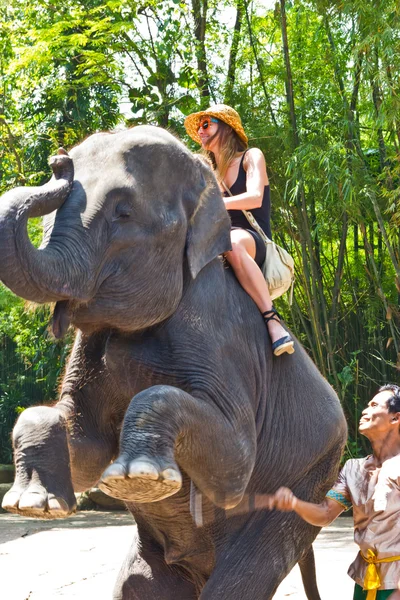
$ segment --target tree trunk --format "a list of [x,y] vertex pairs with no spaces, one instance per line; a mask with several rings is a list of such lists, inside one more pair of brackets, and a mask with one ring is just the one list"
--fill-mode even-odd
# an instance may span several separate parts
[[243,0],[243,3],[245,11],[246,20],[248,28],[250,43],[253,53],[257,68],[259,73],[260,81],[264,94],[267,103],[268,111],[275,126],[278,130],[278,126],[272,106],[270,96],[268,93],[257,51],[255,44],[252,28],[251,22],[248,10],[248,6],[246,0]]
[[365,225],[361,222],[360,228],[363,235],[364,245],[372,270],[372,275],[374,282],[375,291],[378,295],[382,302],[393,340],[393,342],[397,355],[399,352],[399,346],[395,329],[392,321],[390,308],[386,297],[382,287],[378,269],[376,263],[374,256],[374,252],[368,239],[367,232]]
[[194,33],[196,41],[196,52],[198,75],[198,86],[200,93],[201,101],[200,99],[201,108],[207,107],[209,103],[210,93],[208,72],[207,70],[206,51],[205,46],[206,24],[208,4],[208,0],[192,0],[192,13],[194,21]]
[[[316,250],[312,239],[301,167],[300,165],[298,177],[299,183],[296,198],[297,209],[300,217],[299,230],[301,242],[304,276],[305,274],[305,285],[310,311],[310,317],[317,346],[318,364],[324,375],[326,375],[325,362],[323,347],[327,348],[332,373],[339,386],[336,370],[332,361],[333,353],[331,346],[328,320],[321,276],[319,267],[317,263]],[[298,133],[295,106],[293,84],[288,44],[286,14],[285,0],[280,0],[280,7],[282,43],[286,74],[285,82],[286,86],[286,96],[292,135],[292,143],[295,151],[299,146],[300,142]]]
[[330,316],[330,320],[333,324],[331,332],[333,339],[333,346],[335,346],[335,342],[337,330],[337,316],[340,294],[340,289],[343,272],[345,254],[348,230],[348,220],[347,213],[345,210],[343,217],[342,233],[341,234],[338,258],[333,289]]
[[238,0],[236,8],[236,19],[233,33],[228,66],[228,70],[225,87],[224,102],[228,105],[232,103],[232,99],[236,70],[236,62],[240,38],[240,34],[243,17],[243,0]]

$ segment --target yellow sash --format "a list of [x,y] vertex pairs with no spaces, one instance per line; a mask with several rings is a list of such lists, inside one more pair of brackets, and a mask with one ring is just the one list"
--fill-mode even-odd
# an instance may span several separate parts
[[367,556],[364,556],[362,552],[360,551],[361,556],[368,564],[364,580],[363,587],[364,590],[368,590],[367,599],[365,600],[375,600],[376,598],[377,591],[380,587],[381,583],[377,567],[376,565],[382,563],[387,563],[396,561],[400,560],[400,556],[389,557],[380,559],[379,560],[373,550],[368,549]]

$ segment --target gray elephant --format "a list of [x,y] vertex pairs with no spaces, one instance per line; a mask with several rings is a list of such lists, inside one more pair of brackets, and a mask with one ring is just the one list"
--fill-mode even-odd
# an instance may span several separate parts
[[[137,535],[116,584],[114,600],[265,600],[272,597],[278,585],[297,561],[305,563],[318,530],[292,514],[257,509],[257,498],[285,485],[307,501],[320,501],[334,480],[346,435],[345,421],[337,397],[297,341],[295,354],[274,358],[262,316],[220,257],[229,247],[229,220],[212,171],[170,134],[158,128],[145,126],[117,133],[92,135],[68,155],[63,151],[50,161],[54,175],[48,184],[35,188],[18,188],[5,194],[0,201],[0,278],[15,294],[39,303],[55,302],[52,330],[60,337],[71,322],[78,330],[57,404],[52,407],[32,407],[22,413],[13,431],[16,471],[16,482],[4,499],[3,508],[23,515],[45,518],[65,517],[75,509],[74,491],[84,491],[98,482],[107,493],[126,502],[137,523]],[[43,245],[35,250],[27,234],[28,218],[45,215]],[[319,597],[311,582],[308,592],[310,599]]]

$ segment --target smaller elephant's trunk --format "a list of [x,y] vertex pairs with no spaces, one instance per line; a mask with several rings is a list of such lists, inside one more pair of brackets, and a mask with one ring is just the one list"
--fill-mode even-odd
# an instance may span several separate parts
[[51,248],[37,249],[32,245],[27,232],[27,223],[29,218],[46,215],[60,208],[69,194],[73,181],[74,172],[72,160],[62,149],[57,156],[53,157],[50,162],[54,175],[46,185],[40,187],[26,188],[17,188],[6,193],[0,200],[0,280],[16,294],[28,300],[40,303],[56,301],[68,298],[70,294],[67,286],[57,279],[57,263],[59,257],[54,255]]

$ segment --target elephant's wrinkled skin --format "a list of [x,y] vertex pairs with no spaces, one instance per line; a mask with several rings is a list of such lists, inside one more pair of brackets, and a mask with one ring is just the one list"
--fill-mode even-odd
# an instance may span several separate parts
[[[8,510],[25,515],[46,518],[64,517],[75,509],[74,491],[83,491],[97,482],[113,496],[124,499],[137,520],[140,545],[136,538],[116,584],[115,600],[265,600],[272,597],[278,584],[297,561],[303,560],[318,530],[292,514],[251,509],[253,495],[273,492],[281,485],[290,486],[299,497],[319,502],[333,481],[347,430],[338,399],[297,342],[295,354],[274,358],[261,314],[218,255],[229,248],[229,221],[211,170],[166,131],[151,127],[138,127],[125,132],[93,135],[66,155],[52,158],[53,178],[45,187],[13,189],[0,200],[0,279],[21,297],[38,302],[56,302],[52,329],[61,336],[70,321],[79,329],[63,383],[60,400],[54,407],[37,407],[24,410],[13,431],[17,480],[2,504]],[[26,227],[28,217],[46,215],[44,242],[38,251],[31,246]],[[190,512],[190,497],[202,500],[202,509]],[[196,527],[194,517],[204,523]]]

